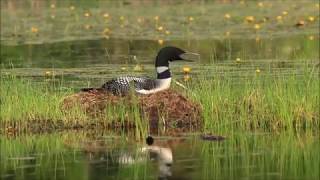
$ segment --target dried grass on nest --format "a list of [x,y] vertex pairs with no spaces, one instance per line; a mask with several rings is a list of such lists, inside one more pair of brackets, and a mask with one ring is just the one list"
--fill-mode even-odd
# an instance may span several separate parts
[[141,116],[149,120],[149,123],[151,128],[159,125],[167,127],[190,128],[197,128],[201,126],[201,109],[199,104],[191,101],[181,94],[174,90],[166,90],[154,94],[137,96],[131,95],[119,97],[103,91],[98,91],[80,92],[67,97],[63,100],[62,109],[64,110],[68,110],[76,106],[78,106],[87,113],[91,115],[103,114],[108,105],[122,105],[123,102],[128,106],[138,104]]

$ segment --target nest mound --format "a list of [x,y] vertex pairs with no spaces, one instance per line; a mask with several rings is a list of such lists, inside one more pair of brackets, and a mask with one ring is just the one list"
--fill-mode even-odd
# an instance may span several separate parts
[[82,110],[91,115],[97,116],[97,115],[103,115],[105,111],[108,106],[121,105],[129,107],[133,105],[137,105],[141,116],[145,119],[149,120],[149,124],[151,128],[156,128],[160,125],[165,127],[184,128],[193,129],[201,127],[201,108],[199,104],[192,101],[188,99],[183,95],[174,90],[167,90],[159,92],[154,94],[146,95],[137,95],[119,96],[115,96],[108,92],[92,90],[88,92],[80,92],[69,96],[64,99],[62,104],[62,108],[65,112],[76,106],[80,107]]

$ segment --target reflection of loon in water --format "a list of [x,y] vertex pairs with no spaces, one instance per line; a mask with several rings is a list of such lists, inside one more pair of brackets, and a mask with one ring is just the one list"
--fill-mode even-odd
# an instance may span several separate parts
[[158,162],[159,170],[159,179],[164,180],[171,176],[172,175],[171,168],[173,161],[172,151],[170,148],[162,147],[155,145],[151,145],[141,148],[139,154],[141,155],[136,158],[135,158],[128,154],[123,154],[123,155],[119,157],[119,163],[122,164],[133,164],[141,162],[144,162],[146,159],[145,153],[149,153],[150,156],[149,156],[151,160],[155,160]]

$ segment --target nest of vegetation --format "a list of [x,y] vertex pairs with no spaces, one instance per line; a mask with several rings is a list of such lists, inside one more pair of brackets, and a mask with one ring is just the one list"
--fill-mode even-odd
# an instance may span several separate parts
[[[171,89],[148,95],[138,95],[116,96],[107,92],[94,90],[87,92],[80,92],[69,96],[64,99],[62,105],[62,109],[66,112],[76,107],[78,107],[87,114],[94,117],[100,117],[113,125],[107,124],[114,127],[116,123],[121,121],[113,118],[117,118],[117,116],[110,115],[118,113],[117,111],[110,113],[110,108],[108,113],[108,108],[125,106],[128,110],[134,106],[137,107],[140,118],[148,121],[150,128],[158,128],[159,126],[164,127],[195,129],[201,127],[201,109],[200,104],[193,102],[177,91]],[[136,122],[131,119],[138,118],[133,116],[132,117],[129,112],[125,116],[125,120],[121,123],[131,127],[136,126]]]

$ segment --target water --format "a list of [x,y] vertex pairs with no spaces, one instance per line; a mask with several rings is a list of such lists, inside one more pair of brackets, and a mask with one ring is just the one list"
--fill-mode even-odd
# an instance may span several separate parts
[[[237,83],[248,76],[256,76],[256,70],[261,70],[260,76],[269,75],[289,77],[293,74],[300,74],[304,68],[315,69],[315,75],[319,70],[319,24],[317,20],[313,23],[308,22],[306,27],[298,28],[294,26],[298,17],[305,17],[313,15],[318,19],[318,9],[315,9],[313,1],[294,2],[288,1],[265,2],[266,9],[257,9],[256,2],[249,2],[244,6],[238,3],[208,2],[192,2],[188,5],[175,2],[128,1],[88,1],[77,4],[72,1],[58,1],[53,8],[51,1],[37,0],[26,1],[4,0],[1,4],[1,76],[14,75],[30,79],[35,82],[61,82],[62,88],[98,87],[107,80],[120,75],[143,75],[154,76],[154,59],[158,50],[164,46],[177,46],[189,51],[199,53],[202,58],[196,62],[177,62],[170,64],[174,79],[180,82],[197,81],[198,76],[214,77],[218,75],[227,75]],[[5,180],[18,179],[148,179],[310,179],[316,179],[320,176],[319,133],[283,133],[276,134],[237,132],[232,131],[221,134],[227,137],[224,141],[205,141],[200,138],[200,131],[171,137],[167,135],[155,135],[155,146],[147,147],[143,141],[136,141],[133,134],[105,132],[66,132],[36,135],[22,135],[15,137],[0,135],[1,151],[0,178]],[[252,31],[251,24],[243,23],[243,17],[254,14],[259,22],[266,16],[271,19],[261,24],[261,31]],[[274,16],[285,9],[290,13],[281,24],[276,22]],[[172,32],[167,36],[154,28],[160,25]],[[186,76],[182,71],[182,67],[191,67],[191,73]],[[227,22],[223,17],[225,13],[231,13],[233,20]],[[110,28],[112,34],[102,34],[106,27]],[[111,16],[110,20],[104,20],[106,11]],[[194,22],[186,22],[187,17],[194,17]],[[139,25],[136,21],[140,18],[145,22]],[[154,19],[155,15],[160,17],[159,24]],[[91,12],[90,17],[84,17],[85,12]],[[118,20],[122,15],[126,19],[122,22]]]
[[111,179],[191,179],[308,179],[318,179],[320,166],[319,151],[319,137],[311,134],[301,134],[297,136],[293,134],[272,135],[268,134],[249,134],[245,133],[237,134],[228,134],[226,140],[220,141],[203,141],[199,135],[181,135],[177,137],[155,136],[154,145],[148,146],[144,143],[130,138],[130,134],[121,134],[106,132],[71,132],[67,133],[57,133],[46,135],[37,135],[14,137],[1,137],[1,179]]
[[[99,86],[107,80],[117,76],[126,75],[140,75],[154,76],[154,60],[158,50],[162,47],[157,42],[148,40],[98,39],[96,40],[83,40],[62,42],[45,44],[30,44],[14,46],[2,45],[1,57],[2,75],[13,74],[41,81],[45,78],[52,75],[57,79],[64,79],[67,85],[71,80],[74,86],[83,87],[88,85]],[[232,39],[190,40],[168,41],[166,45],[176,46],[191,52],[195,52],[200,53],[201,57],[199,61],[193,62],[175,62],[170,65],[175,78],[180,81],[184,81],[183,67],[191,67],[190,77],[195,77],[200,74],[203,76],[214,77],[215,75],[228,73],[229,76],[233,76],[237,79],[246,74],[255,75],[255,70],[259,69],[269,74],[281,75],[285,76],[294,73],[299,74],[301,68],[304,68],[306,63],[311,68],[316,65],[319,54],[313,50],[319,47],[319,41],[310,40],[304,35],[271,39],[260,39],[258,43],[255,39]],[[137,66],[143,68],[140,70],[135,70]],[[235,62],[238,57],[240,59],[240,63]]]

